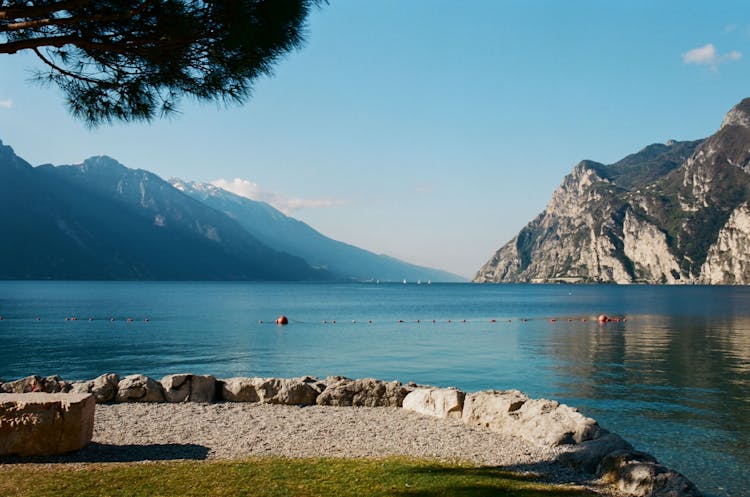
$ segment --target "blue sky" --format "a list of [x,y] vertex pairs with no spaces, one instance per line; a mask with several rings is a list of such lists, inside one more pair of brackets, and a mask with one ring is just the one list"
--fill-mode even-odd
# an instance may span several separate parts
[[78,163],[91,155],[108,154],[130,167],[148,169],[162,176],[211,182],[217,180],[269,201],[330,236],[381,253],[469,276],[541,210],[563,178],[582,158],[611,163],[653,142],[702,138],[716,131],[725,112],[750,92],[750,1],[549,1],[333,0],[310,17],[307,45],[278,64],[273,77],[257,81],[253,98],[243,106],[222,107],[183,101],[180,116],[147,124],[121,124],[92,130],[70,117],[56,88],[43,88],[28,82],[29,71],[39,65],[30,55],[0,56],[0,139],[31,163]]

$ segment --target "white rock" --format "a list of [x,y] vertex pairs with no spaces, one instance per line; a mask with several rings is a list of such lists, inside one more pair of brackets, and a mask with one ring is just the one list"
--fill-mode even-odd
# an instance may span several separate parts
[[466,394],[459,390],[451,388],[447,389],[423,388],[418,388],[407,394],[403,401],[403,409],[438,418],[461,418],[465,396]]
[[252,403],[261,401],[255,387],[255,382],[261,378],[234,377],[226,379],[219,380],[221,387],[221,399],[232,402],[248,402]]
[[165,400],[163,387],[160,383],[144,375],[136,374],[124,377],[118,384],[118,389],[116,397],[117,402],[162,402]]
[[320,392],[319,380],[311,377],[302,377],[300,378],[257,378],[253,379],[253,383],[260,402],[272,404],[297,405],[314,405]]
[[504,424],[510,413],[518,410],[530,398],[518,390],[496,391],[490,390],[488,391],[482,391],[469,394],[465,397],[462,415],[462,419],[464,423],[472,425],[478,425],[492,428],[501,431],[500,426]]
[[467,395],[464,404],[462,420],[467,424],[484,426],[501,433],[521,437],[540,446],[551,446],[565,444],[573,444],[597,438],[603,433],[596,421],[581,414],[573,408],[548,399],[530,399],[524,394],[516,390],[507,391],[483,391]]
[[614,485],[614,487],[628,495],[639,497],[699,497],[703,495],[690,481],[681,474],[662,465],[652,456],[643,452],[623,450],[608,454],[601,463],[599,469],[599,475],[604,482]]
[[359,379],[351,379],[343,377],[330,377],[326,379],[327,388],[316,399],[317,405],[343,406],[386,407],[401,407],[403,400],[413,388],[407,387],[396,381],[388,382],[371,378]]
[[196,402],[210,402],[215,400],[216,392],[216,381],[215,377],[208,375],[197,375],[189,374],[175,374],[165,376],[160,382],[164,389],[164,394],[166,402],[183,402],[187,401]]

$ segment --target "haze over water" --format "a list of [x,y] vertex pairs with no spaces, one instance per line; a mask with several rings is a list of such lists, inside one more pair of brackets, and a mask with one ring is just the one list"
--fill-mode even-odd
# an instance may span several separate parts
[[[535,397],[548,397],[573,405],[698,484],[703,491],[722,496],[750,495],[745,488],[750,473],[750,287],[694,287],[434,284],[430,285],[109,282],[0,282],[0,377],[7,381],[32,374],[59,374],[67,380],[92,378],[106,372],[141,373],[158,378],[168,373],[189,372],[227,376],[260,376],[343,375],[458,387],[467,391],[517,388]],[[594,321],[598,313],[626,316],[628,321],[601,325]],[[267,323],[283,312],[293,321],[286,328]]]

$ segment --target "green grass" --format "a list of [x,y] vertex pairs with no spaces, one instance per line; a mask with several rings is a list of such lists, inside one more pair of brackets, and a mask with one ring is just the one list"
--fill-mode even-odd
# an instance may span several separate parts
[[187,461],[148,463],[123,463],[68,465],[8,465],[0,468],[0,495],[5,497],[18,496],[82,497],[89,496],[198,496],[202,497],[225,496],[281,496],[320,497],[400,496],[423,497],[453,496],[494,497],[510,496],[527,497],[594,497],[592,493],[571,487],[539,483],[530,477],[494,468],[459,464],[437,463],[433,461],[397,458],[379,459],[305,459],[259,458],[233,461]]

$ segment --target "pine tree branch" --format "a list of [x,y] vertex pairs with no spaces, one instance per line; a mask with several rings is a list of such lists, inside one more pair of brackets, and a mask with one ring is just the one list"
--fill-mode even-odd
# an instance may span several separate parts
[[103,81],[99,80],[85,77],[80,74],[77,74],[64,69],[55,64],[41,53],[36,47],[32,49],[39,59],[55,71],[61,74],[74,79],[94,84],[99,84]]
[[29,18],[40,17],[49,17],[52,13],[57,12],[66,11],[91,4],[94,0],[65,0],[45,5],[12,6],[0,9],[0,20],[7,19]]

